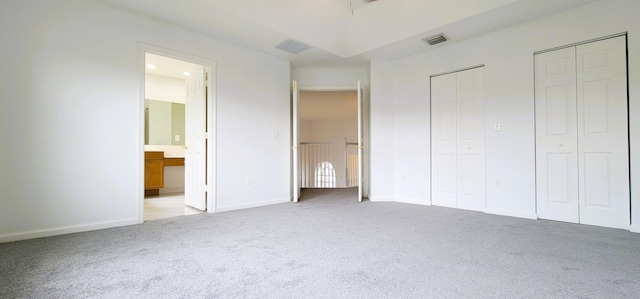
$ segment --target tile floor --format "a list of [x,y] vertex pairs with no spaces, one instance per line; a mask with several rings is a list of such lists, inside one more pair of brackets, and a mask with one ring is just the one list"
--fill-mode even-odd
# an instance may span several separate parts
[[160,219],[185,215],[190,215],[204,213],[204,212],[191,207],[184,204],[184,194],[162,194],[158,196],[149,196],[144,198],[144,221]]

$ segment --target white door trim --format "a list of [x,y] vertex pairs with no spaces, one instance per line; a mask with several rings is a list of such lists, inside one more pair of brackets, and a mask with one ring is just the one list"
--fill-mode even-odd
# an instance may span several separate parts
[[361,83],[359,79],[357,82],[357,117],[358,121],[357,126],[357,137],[358,159],[358,202],[362,202],[363,198],[363,192],[364,188],[363,183],[363,111],[362,107],[363,103]]
[[473,69],[485,67],[485,65],[483,64],[479,64],[481,65],[478,65],[462,68],[450,71],[448,71],[431,75],[430,74],[430,78],[441,76],[464,71]]
[[207,212],[212,213],[216,212],[216,164],[216,150],[217,146],[216,141],[216,102],[215,83],[216,74],[215,62],[211,60],[186,53],[168,49],[150,44],[139,43],[139,79],[140,84],[138,110],[138,141],[137,146],[138,150],[137,177],[136,185],[140,187],[137,194],[137,223],[144,223],[144,140],[145,134],[144,111],[145,89],[145,54],[147,53],[159,55],[202,65],[208,74],[208,79],[206,84],[207,110],[206,117],[208,137],[207,140],[207,161],[206,165],[207,181]]
[[291,150],[292,160],[292,176],[291,180],[292,188],[292,202],[298,202],[301,195],[300,180],[299,150],[298,149],[300,145],[299,138],[299,99],[300,91],[298,88],[297,81],[292,79],[292,121],[292,139]]
[[[298,92],[307,91],[350,91],[357,92],[359,87],[360,89],[362,100],[362,129],[363,149],[362,157],[363,173],[360,175],[362,179],[362,197],[369,198],[369,175],[370,167],[368,149],[370,146],[369,130],[370,126],[369,101],[367,90],[367,86],[361,83],[358,85],[356,80],[356,85],[298,85]],[[293,78],[292,81],[296,81]]]
[[566,48],[575,47],[581,45],[600,41],[627,35],[627,31],[623,32],[606,36],[592,39],[575,43],[560,46],[548,49],[541,50],[534,52],[534,56],[538,54],[549,52]]

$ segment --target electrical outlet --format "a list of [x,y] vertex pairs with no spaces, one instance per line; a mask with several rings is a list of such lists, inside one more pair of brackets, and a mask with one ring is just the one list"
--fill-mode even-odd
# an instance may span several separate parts
[[501,130],[501,124],[499,123],[494,123],[493,127],[494,125],[493,130],[496,132],[500,132]]
[[252,183],[252,177],[248,176],[247,176],[245,181],[246,183],[246,185],[251,185]]
[[272,133],[272,138],[279,138],[279,131],[277,130],[273,130]]
[[496,179],[495,184],[497,188],[501,188],[502,186],[502,184],[501,179]]

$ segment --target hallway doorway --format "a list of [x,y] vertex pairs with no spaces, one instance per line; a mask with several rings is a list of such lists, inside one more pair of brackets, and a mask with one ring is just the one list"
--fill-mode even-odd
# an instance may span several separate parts
[[293,81],[292,114],[292,200],[297,203],[301,193],[301,188],[318,188],[323,189],[356,187],[358,202],[362,200],[365,195],[364,188],[364,166],[365,162],[363,149],[365,124],[369,119],[364,114],[363,88],[358,80],[355,87],[349,88],[305,88],[299,91],[296,81]]
[[358,140],[358,124],[357,91],[300,91],[299,138],[300,142],[299,153],[301,188],[342,188],[358,186],[358,154],[357,150]]

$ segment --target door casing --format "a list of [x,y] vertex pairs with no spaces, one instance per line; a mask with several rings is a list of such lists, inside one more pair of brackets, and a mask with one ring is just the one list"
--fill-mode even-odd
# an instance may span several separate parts
[[[360,176],[362,179],[361,187],[362,193],[362,198],[369,198],[369,148],[370,144],[369,131],[370,126],[369,103],[367,96],[367,86],[363,85],[364,84],[349,86],[318,86],[312,85],[302,86],[296,83],[297,92],[306,91],[347,91],[360,92],[361,100],[362,100],[361,111],[362,118],[361,123],[362,153],[361,157],[362,163],[362,173]],[[293,155],[290,163],[292,163],[291,173],[292,199],[294,194],[294,178],[293,167],[297,167],[293,163]],[[297,119],[293,119],[293,110],[292,112],[292,122],[298,121]],[[292,129],[292,146],[294,146],[293,141],[293,126]]]
[[172,58],[196,64],[202,65],[208,74],[208,79],[206,83],[206,105],[207,109],[206,114],[205,121],[207,133],[206,150],[206,188],[205,188],[207,204],[206,205],[207,212],[212,213],[216,212],[216,138],[215,134],[216,130],[216,125],[215,114],[216,108],[215,85],[215,62],[210,60],[193,55],[148,44],[140,43],[139,52],[140,88],[138,112],[138,150],[137,185],[140,186],[137,196],[137,223],[144,223],[144,147],[145,127],[144,118],[145,82],[145,54],[148,53]]

